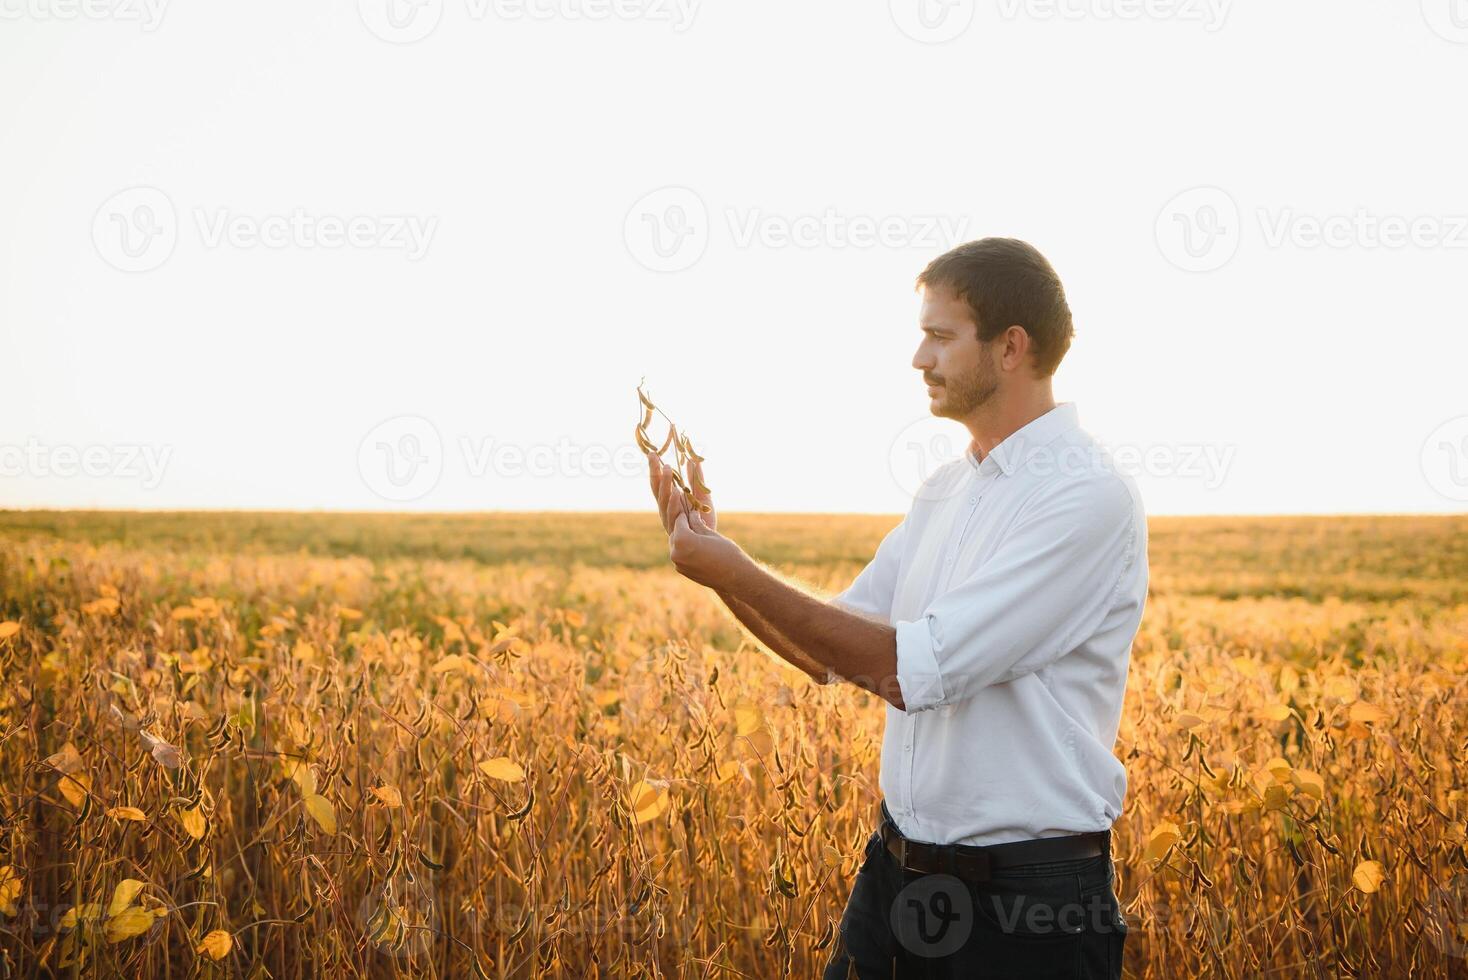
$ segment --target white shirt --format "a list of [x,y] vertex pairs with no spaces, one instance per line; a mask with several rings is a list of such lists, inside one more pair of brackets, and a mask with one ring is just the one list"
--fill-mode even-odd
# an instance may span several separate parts
[[906,518],[881,541],[874,558],[832,603],[889,622],[897,630],[897,676],[906,711],[888,705],[879,782],[892,818],[905,836],[922,841],[981,845],[1109,829],[1121,812],[1127,773],[1112,751],[1121,714],[1131,646],[1142,615],[1148,581],[1146,517],[1133,480],[1115,469],[1104,447],[1079,427],[1075,403],[1065,402],[1013,433],[979,462],[972,449],[941,467],[923,483]]

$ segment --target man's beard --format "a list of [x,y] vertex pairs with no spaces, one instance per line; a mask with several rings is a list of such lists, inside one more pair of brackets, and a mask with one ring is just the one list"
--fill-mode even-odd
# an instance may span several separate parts
[[934,412],[935,416],[955,419],[966,418],[995,396],[999,386],[995,373],[986,367],[986,360],[982,359],[974,371],[966,376],[945,381],[941,390],[944,398]]

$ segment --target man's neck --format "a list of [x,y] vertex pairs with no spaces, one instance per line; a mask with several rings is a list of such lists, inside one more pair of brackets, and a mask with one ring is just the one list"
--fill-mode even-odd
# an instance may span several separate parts
[[971,449],[976,459],[982,462],[993,449],[1016,431],[1055,408],[1057,404],[1049,384],[1018,397],[1012,398],[1003,403],[993,403],[993,410],[965,423],[972,436]]

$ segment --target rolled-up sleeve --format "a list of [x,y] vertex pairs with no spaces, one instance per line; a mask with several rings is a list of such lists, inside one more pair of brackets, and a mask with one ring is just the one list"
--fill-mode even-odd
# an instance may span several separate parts
[[901,559],[907,519],[907,517],[883,537],[873,558],[862,570],[849,587],[831,598],[827,602],[887,623],[890,619]]
[[921,711],[961,701],[990,685],[1007,682],[1047,666],[1079,645],[1101,625],[1136,554],[1138,521],[1130,490],[1118,479],[1097,478],[1048,488],[1027,504],[992,555],[955,586],[934,599],[916,620],[896,622],[897,675],[906,711]]

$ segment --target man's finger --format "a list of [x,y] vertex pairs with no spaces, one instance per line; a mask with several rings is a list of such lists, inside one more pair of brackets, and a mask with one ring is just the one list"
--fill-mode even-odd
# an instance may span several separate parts
[[673,479],[670,471],[668,482],[668,491],[673,522],[675,526],[679,515],[686,515],[688,507],[686,497]]
[[668,483],[674,524],[676,528],[676,523],[680,516],[684,519],[685,526],[689,531],[697,533],[701,528],[694,526],[694,512],[689,503],[688,499],[673,481],[670,474]]
[[658,472],[654,462],[656,458],[651,452],[644,452],[647,457],[649,481],[651,492],[655,500],[658,498]]
[[656,468],[654,464],[654,457],[652,453],[645,451],[648,465],[648,474],[650,490],[656,503],[659,499],[658,482],[658,476]]
[[659,501],[665,528],[670,534],[673,528],[677,512],[677,504],[675,499],[678,495],[678,491],[672,480],[671,474],[667,467],[662,467],[659,474]]
[[667,482],[666,474],[659,469],[654,478],[655,495],[657,499],[661,518],[666,533],[671,531],[671,521],[666,490]]
[[700,490],[700,487],[705,486],[701,461],[692,460],[690,464],[690,474],[691,491],[696,501],[708,505],[711,509],[708,514],[699,514],[706,526],[713,527],[717,521],[713,508],[711,492]]

